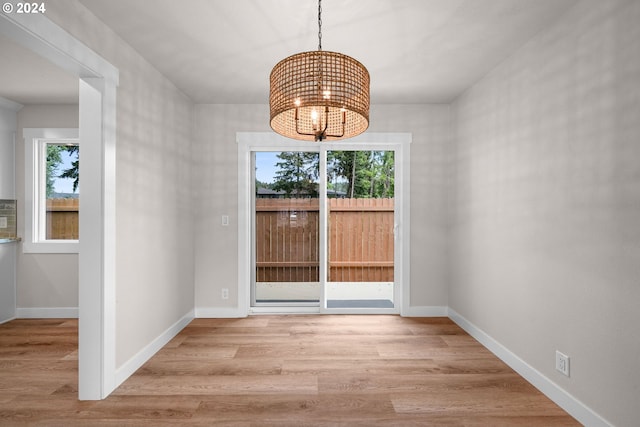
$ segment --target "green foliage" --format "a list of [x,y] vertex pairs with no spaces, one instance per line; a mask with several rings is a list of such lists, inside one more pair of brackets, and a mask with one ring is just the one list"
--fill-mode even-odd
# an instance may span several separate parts
[[257,179],[255,181],[255,187],[256,189],[260,188],[273,189],[273,183],[266,183],[262,182]]
[[59,176],[61,178],[69,178],[74,180],[73,185],[73,190],[75,193],[79,185],[79,145],[72,145],[70,146],[65,146],[64,149],[71,155],[76,154],[76,160],[72,162],[71,167],[63,171]]
[[376,197],[386,198],[390,198],[394,197],[395,169],[394,151],[383,151],[381,152],[375,152],[374,169],[375,167],[375,189]]
[[[394,198],[394,151],[328,151],[327,160],[328,189],[342,193],[348,198]],[[285,191],[288,197],[292,195],[310,195],[317,198],[317,179],[319,175],[319,157],[318,153],[294,152],[282,152],[277,156],[281,161],[275,164],[278,168],[274,182],[270,188]],[[267,184],[260,183],[262,187],[267,188]]]
[[303,196],[318,197],[317,179],[319,174],[319,157],[318,153],[301,152],[282,152],[276,156],[281,160],[275,164],[278,167],[272,189],[278,191],[284,191],[288,197],[295,196]]
[[[71,145],[67,146],[52,144],[47,144],[46,175],[46,197],[50,198],[54,192],[55,178],[69,178],[74,179],[73,190],[75,192],[79,185],[79,145]],[[76,154],[76,160],[72,162],[71,167],[59,173],[59,168],[62,161],[62,152],[67,151],[71,155]]]
[[46,197],[49,198],[51,197],[54,191],[55,179],[57,177],[58,167],[62,162],[61,153],[63,147],[58,145],[49,144],[45,147],[47,148],[46,171]]
[[327,160],[329,180],[336,188],[341,185],[345,190],[347,198],[389,198],[394,196],[394,153],[390,151],[329,151]]

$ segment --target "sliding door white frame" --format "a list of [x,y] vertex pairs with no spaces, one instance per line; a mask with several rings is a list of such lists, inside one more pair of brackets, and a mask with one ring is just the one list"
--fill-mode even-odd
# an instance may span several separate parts
[[244,316],[254,313],[275,312],[365,313],[382,312],[378,309],[326,309],[324,303],[325,299],[324,290],[327,276],[326,265],[326,215],[321,215],[320,232],[320,274],[322,294],[320,307],[303,307],[251,308],[251,291],[253,260],[252,254],[253,240],[251,221],[253,213],[252,151],[299,151],[320,152],[321,171],[320,208],[322,213],[326,205],[326,152],[330,150],[394,150],[396,166],[395,191],[401,202],[395,205],[395,238],[394,253],[395,262],[394,275],[394,310],[389,312],[406,313],[410,299],[409,241],[410,231],[409,168],[411,133],[367,133],[348,140],[337,142],[312,142],[291,140],[271,132],[239,132],[236,137],[238,145],[238,283],[238,316]]

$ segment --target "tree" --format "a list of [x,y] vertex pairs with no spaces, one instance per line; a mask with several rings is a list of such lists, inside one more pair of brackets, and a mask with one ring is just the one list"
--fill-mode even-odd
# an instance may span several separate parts
[[[394,151],[327,151],[327,173],[328,181],[327,188],[338,191],[344,191],[346,198],[385,198],[394,197]],[[308,194],[317,197],[317,179],[319,175],[319,157],[317,153],[294,152],[282,152],[277,157],[283,161],[276,163],[278,169],[272,189],[285,191],[288,197],[292,194]]]
[[338,182],[342,180],[346,181],[345,189],[347,198],[352,198],[355,192],[355,187],[356,181],[355,176],[357,168],[356,164],[357,152],[343,151],[331,151],[327,153],[327,161],[328,169],[327,173],[329,182]]
[[46,145],[47,150],[46,169],[46,197],[49,198],[53,195],[55,182],[55,178],[57,178],[58,166],[62,163],[61,152],[63,148],[62,146],[51,144]]
[[75,193],[79,185],[79,145],[70,145],[63,148],[68,152],[70,156],[76,153],[76,160],[72,161],[71,167],[63,171],[59,176],[61,178],[69,178],[74,180],[73,185],[73,190]]
[[329,151],[327,160],[329,180],[336,189],[345,181],[346,198],[368,198],[393,197],[394,156],[392,151]]
[[272,183],[266,183],[262,182],[257,179],[255,179],[255,187],[256,189],[261,188],[272,189],[273,185]]
[[282,152],[276,156],[283,161],[275,163],[279,169],[276,171],[275,178],[272,188],[277,191],[284,191],[289,198],[292,195],[307,195],[314,197],[318,197],[317,179],[319,175],[319,158],[318,153],[300,152]]
[[[73,191],[75,192],[79,185],[79,145],[70,145],[66,146],[54,144],[47,144],[46,179],[46,197],[51,198],[54,192],[55,178],[69,178],[74,180],[73,185]],[[66,169],[60,173],[58,173],[58,169],[62,161],[62,152],[65,151],[71,156],[76,153],[76,160],[72,161],[70,168]]]
[[374,186],[375,184],[375,197],[389,198],[394,196],[394,175],[395,171],[394,156],[394,151],[380,151],[378,152],[374,152],[374,158],[373,167],[375,171]]

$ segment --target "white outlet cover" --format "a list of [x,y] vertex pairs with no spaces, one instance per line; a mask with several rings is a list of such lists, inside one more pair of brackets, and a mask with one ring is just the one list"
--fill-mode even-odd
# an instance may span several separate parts
[[7,217],[0,217],[0,228],[7,228],[8,226]]
[[556,351],[556,370],[560,372],[568,377],[570,376],[570,357],[564,354],[559,351]]

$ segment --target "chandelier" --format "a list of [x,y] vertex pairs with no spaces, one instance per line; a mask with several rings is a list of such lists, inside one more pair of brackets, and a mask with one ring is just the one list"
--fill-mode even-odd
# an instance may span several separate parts
[[339,53],[322,50],[322,39],[321,0],[318,0],[318,50],[295,54],[277,63],[270,74],[270,125],[275,132],[289,138],[316,141],[345,139],[359,135],[367,129],[369,124],[370,88],[370,78],[367,69],[358,61],[348,56]]

